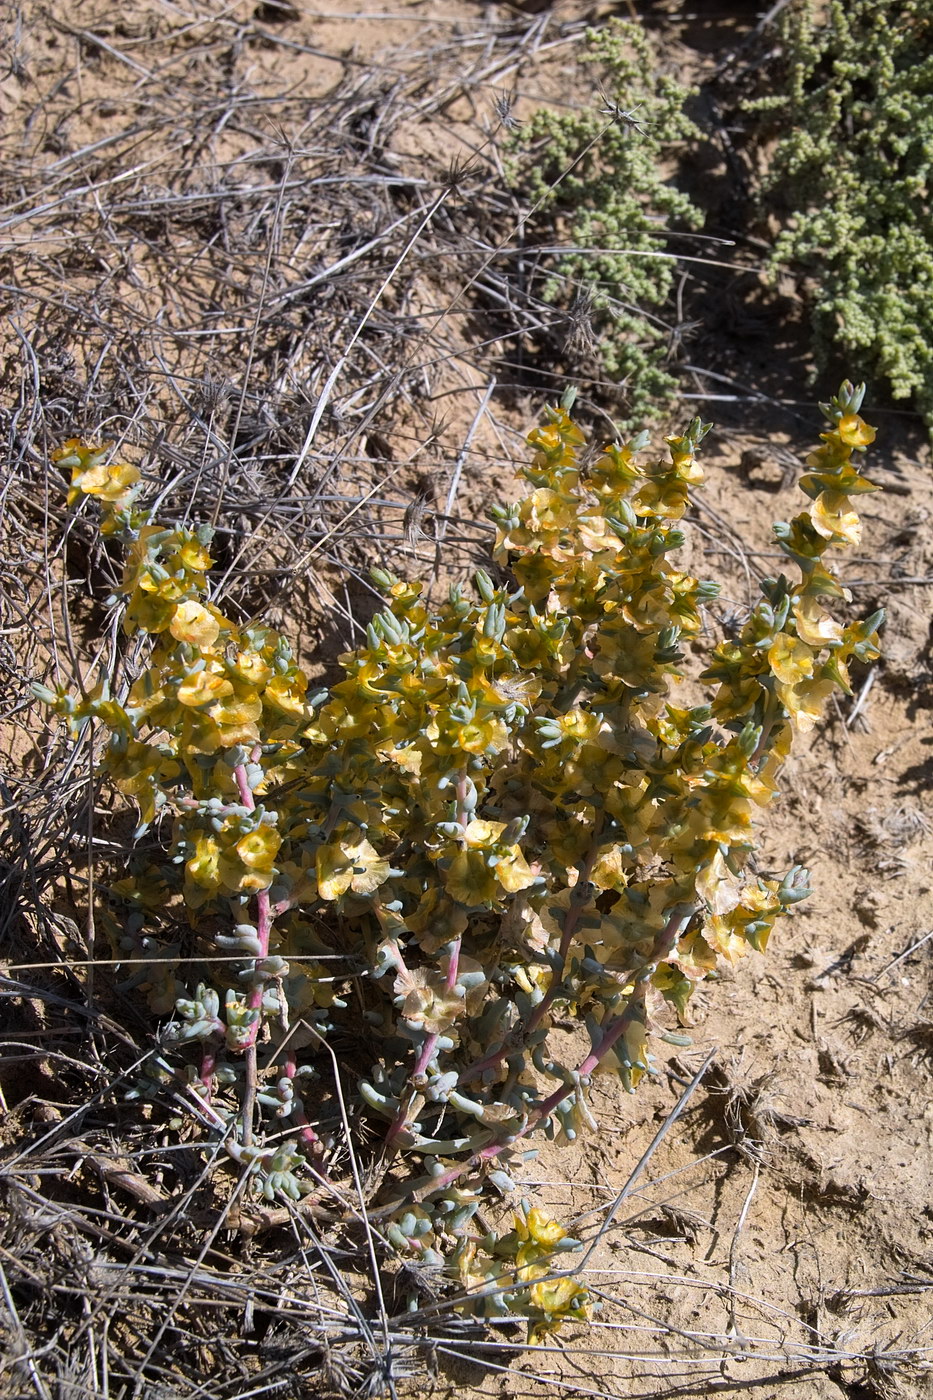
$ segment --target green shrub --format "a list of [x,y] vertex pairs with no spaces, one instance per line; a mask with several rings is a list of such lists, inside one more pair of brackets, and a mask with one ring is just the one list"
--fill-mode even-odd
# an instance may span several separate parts
[[869,363],[889,381],[894,397],[912,397],[933,429],[933,210],[930,203],[933,172],[933,17],[928,0],[906,0],[895,6],[873,0],[834,0],[827,9],[799,0],[782,15],[783,67],[779,92],[751,105],[763,122],[765,139],[778,135],[763,187],[763,198],[785,226],[777,239],[771,263],[775,268],[794,261],[812,277],[811,307],[818,361],[824,365],[831,351]]
[[[796,867],[781,878],[749,874],[755,811],[770,802],[795,727],[810,728],[834,685],[846,688],[848,660],[875,658],[878,616],[841,626],[821,601],[842,595],[829,556],[860,537],[850,495],[874,489],[850,461],[874,436],[857,412],[862,394],[847,384],[827,411],[831,424],[801,484],[813,504],[775,534],[798,579],[770,578],[738,638],[710,647],[706,705],[676,704],[682,645],[702,633],[701,607],[717,588],[679,571],[670,558],[684,539],[678,525],[703,474],[694,456],[705,426],[669,439],[669,460],[637,461],[642,442],[610,445],[583,471],[584,436],[562,405],[531,437],[526,496],[492,511],[498,527],[494,557],[509,580],[497,586],[480,570],[473,595],[454,586],[444,607],[428,608],[419,585],[375,571],[387,605],[369,624],[367,644],[342,658],[344,680],[312,695],[286,641],[265,625],[239,624],[209,600],[209,530],[158,525],[138,502],[140,473],[75,439],[55,456],[72,473],[71,499],[102,501],[104,532],[127,550],[120,600],[125,633],[148,644],[148,663],[121,702],[102,683],[77,695],[35,687],[78,735],[93,721],[106,736],[102,770],[138,809],[144,841],[109,882],[97,920],[165,1026],[148,1088],[188,1112],[269,1199],[320,1190],[329,1132],[306,1086],[333,1031],[349,1031],[360,1048],[358,1093],[390,1154],[402,1154],[386,1235],[396,1248],[453,1271],[481,1310],[525,1310],[536,1332],[585,1313],[586,1297],[571,1277],[551,1278],[549,1255],[575,1244],[538,1210],[523,1210],[502,1239],[478,1232],[473,1221],[487,1179],[502,1189],[535,1130],[571,1142],[593,1121],[587,1099],[593,1074],[610,1072],[630,1091],[653,1069],[652,1042],[674,1037],[695,985],[749,948],[763,951],[776,918],[808,893],[806,872]],[[569,1017],[586,1030],[591,1049],[576,1053],[558,1028]]]
[[646,411],[670,397],[676,383],[665,366],[671,336],[657,313],[668,303],[677,268],[664,230],[676,225],[695,227],[702,221],[701,212],[663,174],[664,167],[698,132],[682,110],[689,91],[672,77],[662,74],[649,40],[640,25],[613,20],[603,28],[589,30],[585,60],[605,73],[605,90],[600,101],[580,111],[560,113],[542,108],[525,126],[516,141],[517,157],[512,166],[512,181],[539,206],[534,227],[541,238],[555,237],[585,251],[563,254],[544,288],[544,299],[592,317],[596,354],[606,373],[626,387],[626,421],[641,421]]

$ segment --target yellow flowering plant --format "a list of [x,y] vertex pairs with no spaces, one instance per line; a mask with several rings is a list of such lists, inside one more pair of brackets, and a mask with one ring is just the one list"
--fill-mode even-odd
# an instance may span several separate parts
[[[103,532],[124,542],[123,630],[149,637],[147,661],[126,695],[35,687],[76,732],[92,720],[106,736],[103,771],[138,808],[141,845],[98,916],[118,955],[142,967],[133,980],[166,1021],[154,1083],[169,1074],[197,1103],[198,1117],[268,1197],[300,1197],[321,1182],[330,1137],[302,1088],[322,1044],[338,1027],[353,1030],[361,1049],[359,1100],[382,1133],[386,1157],[418,1160],[416,1176],[396,1163],[394,1197],[382,1210],[391,1244],[432,1264],[444,1260],[463,1286],[529,1318],[533,1337],[586,1310],[586,1296],[567,1274],[552,1275],[549,1253],[572,1247],[560,1227],[529,1207],[503,1240],[479,1233],[474,1219],[486,1182],[502,1190],[533,1132],[570,1142],[593,1123],[587,1095],[595,1073],[613,1073],[628,1092],[655,1069],[651,1045],[677,1033],[693,989],[724,960],[765,948],[776,919],[810,892],[805,869],[771,879],[749,873],[757,813],[771,801],[795,731],[811,727],[833,687],[849,688],[849,663],[877,658],[880,615],[843,624],[825,604],[848,596],[831,568],[833,552],[859,541],[852,498],[875,488],[852,464],[874,436],[859,414],[863,391],[847,383],[824,409],[829,424],[801,482],[811,507],[774,531],[796,578],[771,577],[738,635],[709,648],[708,704],[674,704],[684,644],[710,631],[704,607],[718,589],[677,569],[678,526],[703,478],[696,452],[707,428],[696,419],[659,460],[642,460],[647,438],[611,444],[588,466],[569,394],[531,436],[526,495],[495,510],[497,583],[486,570],[431,609],[420,584],[373,571],[386,600],[332,688],[311,693],[286,641],[267,626],[237,623],[210,600],[210,530],[160,526],[137,502],[143,484],[136,469],[108,461],[106,448],[71,440],[54,458],[71,473],[69,499],[98,498]],[[576,1063],[563,1060],[551,1029],[569,1017],[585,1028],[591,1047]],[[193,988],[181,975],[179,927],[198,960]]]

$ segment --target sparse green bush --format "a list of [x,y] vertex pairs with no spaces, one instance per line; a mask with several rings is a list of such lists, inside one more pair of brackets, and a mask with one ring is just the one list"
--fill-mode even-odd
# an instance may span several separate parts
[[896,6],[872,0],[835,0],[827,8],[799,0],[780,17],[783,46],[779,91],[751,104],[762,125],[762,139],[778,138],[763,185],[763,199],[785,226],[774,247],[772,266],[802,265],[812,280],[810,294],[817,358],[824,365],[831,352],[873,363],[898,399],[910,396],[933,429],[933,67],[933,17],[928,0],[905,0]]
[[[848,660],[875,658],[878,616],[841,626],[821,600],[842,595],[828,556],[860,538],[849,496],[874,489],[850,461],[875,435],[858,415],[862,395],[848,384],[827,409],[830,424],[801,484],[813,504],[775,534],[800,579],[770,578],[739,636],[709,648],[709,704],[677,706],[682,644],[702,634],[701,608],[717,588],[679,571],[669,559],[684,539],[678,526],[703,475],[694,455],[705,430],[699,420],[669,442],[669,460],[637,462],[643,442],[611,445],[584,471],[584,436],[562,405],[532,436],[525,497],[493,510],[503,584],[477,572],[474,597],[455,586],[443,608],[426,607],[421,586],[375,571],[387,602],[331,691],[310,692],[285,640],[265,625],[238,624],[209,600],[210,530],[160,526],[137,500],[143,483],[136,468],[107,461],[107,449],[71,440],[55,457],[72,475],[70,500],[99,499],[105,535],[123,542],[127,557],[119,602],[125,633],[148,642],[148,664],[121,701],[103,683],[79,693],[35,687],[78,735],[93,721],[106,735],[103,772],[138,807],[144,840],[108,882],[97,922],[165,1025],[147,1089],[188,1111],[269,1200],[320,1190],[329,1132],[307,1087],[334,1030],[350,1031],[359,1048],[359,1091],[390,1155],[403,1154],[394,1199],[382,1212],[394,1248],[457,1276],[479,1310],[526,1312],[536,1333],[586,1313],[586,1295],[569,1273],[553,1278],[552,1253],[573,1247],[560,1226],[529,1207],[501,1239],[477,1229],[474,1216],[487,1180],[504,1190],[534,1130],[570,1143],[593,1122],[587,1101],[592,1075],[609,1071],[630,1091],[653,1069],[652,1041],[674,1037],[695,985],[749,948],[763,951],[776,918],[808,893],[806,871],[749,875],[754,811],[770,802],[795,727],[810,728],[835,685],[847,688]],[[578,1052],[560,1031],[567,1017],[584,1027],[591,1048]]]
[[638,421],[659,402],[669,399],[676,382],[666,367],[670,333],[659,313],[669,301],[677,267],[666,231],[673,227],[696,227],[702,220],[701,211],[669,179],[670,164],[699,133],[683,111],[689,90],[662,71],[645,31],[637,24],[615,20],[588,32],[587,62],[606,76],[601,98],[579,111],[539,110],[518,135],[511,178],[540,206],[534,227],[543,238],[559,229],[560,241],[585,251],[563,253],[544,289],[544,298],[568,310],[568,337],[581,344],[590,334],[598,363],[626,389],[626,422]]

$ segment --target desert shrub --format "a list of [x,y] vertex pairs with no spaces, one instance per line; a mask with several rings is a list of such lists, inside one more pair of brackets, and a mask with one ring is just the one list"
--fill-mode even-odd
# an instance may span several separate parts
[[579,111],[539,110],[518,134],[511,178],[536,204],[535,229],[543,238],[560,230],[560,241],[573,247],[561,256],[543,288],[544,299],[568,310],[567,335],[571,354],[589,347],[607,375],[625,387],[627,421],[641,421],[648,410],[670,397],[676,381],[666,367],[671,331],[659,314],[670,299],[677,268],[667,229],[696,226],[702,221],[701,211],[669,179],[671,164],[698,132],[683,110],[690,91],[661,69],[648,37],[638,24],[614,20],[589,32],[584,61],[601,72],[605,81],[597,101]]
[[[586,1296],[570,1274],[553,1275],[552,1255],[576,1243],[532,1206],[501,1239],[478,1228],[474,1217],[486,1183],[505,1191],[534,1131],[571,1142],[593,1122],[587,1098],[594,1073],[614,1074],[629,1092],[653,1069],[652,1043],[674,1037],[695,985],[751,948],[763,951],[775,920],[808,893],[807,872],[750,873],[755,812],[770,802],[795,729],[809,729],[835,685],[847,689],[849,661],[876,657],[879,616],[842,625],[823,605],[844,595],[829,560],[860,535],[850,496],[875,489],[851,464],[874,436],[858,414],[862,394],[846,384],[827,410],[830,425],[801,482],[811,507],[774,531],[796,578],[770,577],[739,635],[709,647],[706,704],[676,704],[683,645],[704,633],[703,606],[717,588],[675,568],[681,521],[703,476],[695,455],[705,430],[698,419],[669,443],[668,459],[639,461],[644,441],[611,444],[584,469],[584,436],[563,402],[531,436],[524,497],[494,509],[499,584],[483,571],[433,609],[419,584],[375,571],[386,602],[333,688],[311,693],[285,639],[263,624],[237,622],[210,600],[210,530],[159,525],[140,501],[140,472],[75,439],[55,455],[71,475],[70,500],[98,499],[104,534],[127,552],[119,599],[124,632],[149,651],[144,669],[120,700],[107,687],[36,690],[80,735],[92,721],[104,733],[103,772],[138,809],[140,843],[107,882],[97,920],[165,1027],[140,1091],[181,1106],[269,1199],[327,1192],[325,1161],[333,1126],[310,1083],[329,1037],[349,1030],[358,1046],[359,1095],[390,1156],[400,1154],[393,1197],[379,1209],[394,1248],[459,1277],[472,1308],[528,1313],[535,1333],[586,1312]],[[572,1017],[591,1045],[578,1054],[556,1027]]]
[[752,104],[765,139],[777,138],[763,182],[763,199],[784,225],[771,256],[774,268],[793,262],[807,271],[817,359],[824,365],[832,352],[873,364],[898,399],[910,396],[933,428],[933,214],[930,189],[933,156],[933,20],[927,0],[907,0],[894,7],[873,0],[834,0],[827,8],[799,0],[780,17],[783,50],[776,91]]

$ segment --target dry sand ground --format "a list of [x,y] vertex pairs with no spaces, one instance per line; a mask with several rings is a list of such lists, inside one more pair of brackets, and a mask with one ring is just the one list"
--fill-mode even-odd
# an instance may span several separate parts
[[[27,679],[94,658],[110,562],[68,518],[43,454],[74,431],[115,437],[162,482],[168,507],[219,514],[229,593],[274,614],[318,671],[358,634],[369,596],[358,576],[375,555],[448,578],[482,555],[484,507],[502,490],[545,396],[549,309],[521,299],[519,275],[489,253],[515,226],[519,208],[495,172],[504,152],[493,104],[508,92],[520,118],[541,100],[588,102],[574,68],[589,10],[579,5],[503,7],[457,0],[312,7],[303,1],[25,1],[3,19],[9,67],[0,94],[5,200],[0,239],[5,364],[0,409],[11,458],[3,489],[5,731],[3,860],[9,907],[2,989],[3,1188],[0,1394],[46,1398],[375,1394],[391,1382],[401,1393],[624,1396],[736,1395],[891,1400],[933,1394],[933,879],[930,615],[933,554],[929,449],[915,420],[871,399],[866,414],[881,430],[869,464],[889,489],[865,510],[866,536],[848,575],[860,611],[887,605],[886,659],[796,752],[762,838],[765,868],[807,863],[817,892],[780,930],[766,960],[754,957],[694,1000],[694,1044],[631,1100],[612,1082],[596,1093],[600,1128],[579,1150],[544,1148],[522,1182],[594,1240],[586,1277],[605,1304],[590,1330],[569,1328],[549,1346],[523,1354],[519,1330],[458,1330],[441,1306],[425,1327],[381,1326],[378,1301],[348,1237],[318,1254],[320,1221],[248,1233],[217,1207],[223,1192],[164,1121],[115,1094],[153,1030],[144,1008],[113,989],[109,969],[85,966],[92,934],[81,875],[92,834],[80,772],[27,704]],[[718,272],[690,284],[710,315],[690,350],[681,416],[700,410],[718,423],[705,454],[711,479],[688,546],[740,610],[771,565],[769,523],[796,509],[791,470],[819,431],[794,298],[766,296],[754,275]],[[664,30],[667,61],[701,78],[750,31],[759,6],[711,4],[678,21],[675,6],[629,4]],[[697,1068],[713,1050],[712,1066],[608,1225],[607,1213]],[[614,407],[611,388],[584,383],[593,414]],[[706,156],[720,184],[729,168],[714,135]],[[444,167],[479,150],[479,165],[451,181]]]

